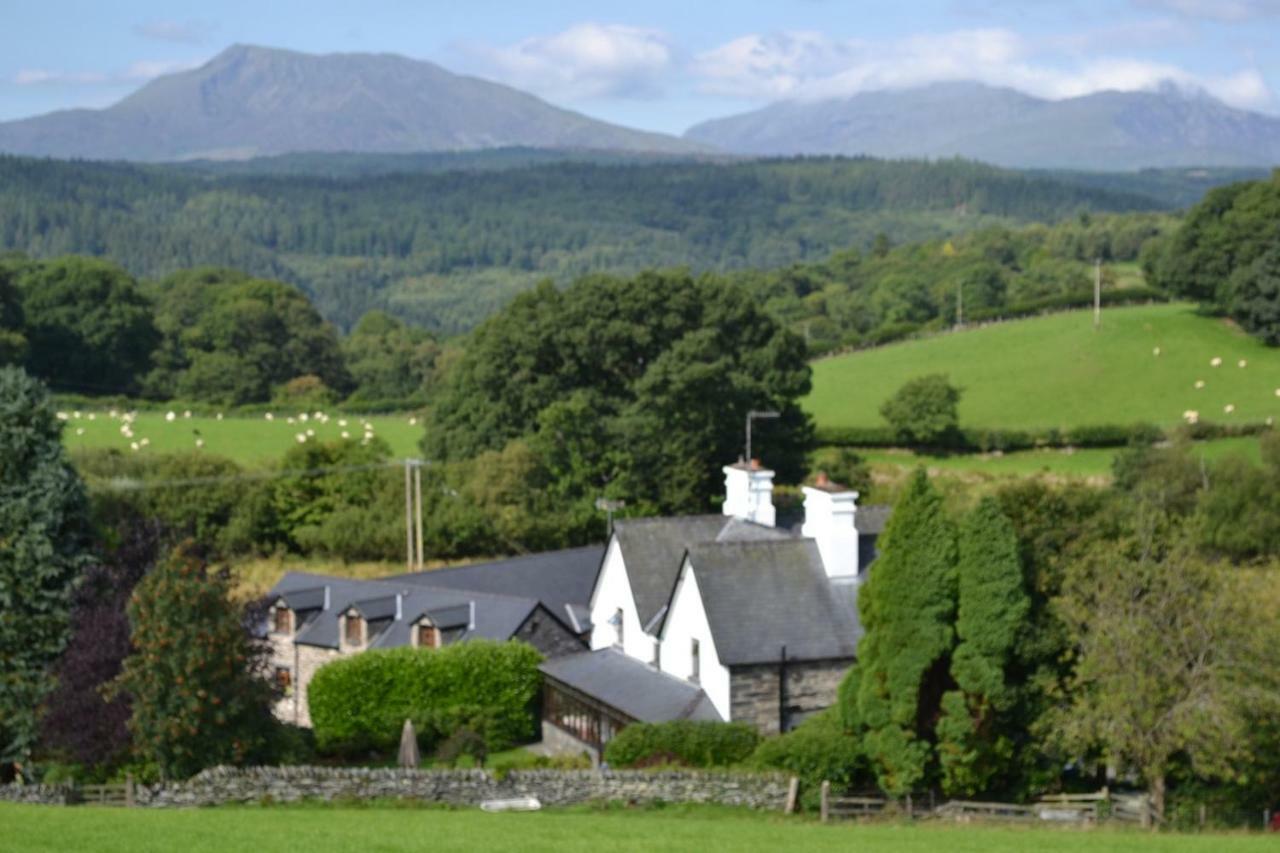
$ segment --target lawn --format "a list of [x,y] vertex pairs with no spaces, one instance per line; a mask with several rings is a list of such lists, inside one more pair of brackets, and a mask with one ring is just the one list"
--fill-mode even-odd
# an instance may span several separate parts
[[931,373],[945,373],[964,391],[959,410],[962,427],[1028,429],[1150,422],[1166,426],[1179,422],[1188,409],[1213,422],[1254,422],[1280,415],[1280,349],[1270,349],[1221,320],[1198,315],[1190,305],[1176,304],[1105,309],[1101,330],[1094,332],[1090,311],[1079,311],[1004,323],[819,360],[814,364],[813,391],[803,402],[820,427],[884,426],[878,409],[907,379]]
[[[345,431],[350,441],[363,440],[366,424],[371,425],[373,434],[387,442],[397,457],[415,456],[422,431],[420,418],[410,415],[358,416],[330,412],[318,420],[313,411],[302,420],[303,413],[278,411],[269,420],[266,415],[217,417],[217,411],[199,411],[175,410],[171,421],[167,411],[138,411],[130,426],[132,438],[120,431],[125,424],[123,410],[65,410],[64,442],[70,448],[117,448],[127,452],[156,453],[200,451],[226,457],[247,466],[259,465],[277,460],[303,436],[309,441],[339,441]],[[138,451],[130,451],[133,443],[140,445]]]
[[1275,850],[1275,839],[1259,835],[1157,835],[1134,831],[949,825],[821,824],[808,820],[713,807],[670,807],[662,810],[578,809],[522,814],[488,814],[473,810],[452,811],[384,805],[365,808],[321,807],[233,807],[193,810],[127,810],[85,806],[70,808],[0,804],[0,848],[27,851],[94,851],[100,853],[235,851],[480,851],[511,850],[562,853],[621,851],[777,851],[782,850],[923,853],[927,851],[1060,851],[1216,853]]
[[[1043,473],[1068,478],[1097,478],[1110,476],[1112,462],[1117,452],[1116,448],[1060,449],[1031,450],[999,454],[961,454],[946,456],[919,454],[906,450],[874,448],[858,448],[857,452],[874,467],[910,468],[922,464],[931,469],[1015,477]],[[1239,454],[1258,464],[1261,458],[1259,440],[1255,437],[1239,437],[1195,443],[1192,450],[1207,460],[1215,460],[1231,454]]]

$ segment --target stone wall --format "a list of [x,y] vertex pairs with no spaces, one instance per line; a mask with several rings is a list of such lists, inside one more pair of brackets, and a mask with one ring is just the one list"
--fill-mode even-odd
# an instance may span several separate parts
[[[737,666],[731,668],[731,721],[753,724],[763,735],[779,734],[779,663]],[[842,659],[823,661],[788,661],[786,665],[786,689],[787,727],[792,728],[805,718],[835,704],[839,684],[853,661]]]
[[61,784],[51,785],[28,785],[10,784],[0,786],[0,802],[9,802],[35,804],[70,804],[80,801],[75,786]]
[[[135,802],[144,807],[202,806],[235,803],[361,800],[379,798],[408,799],[462,806],[477,806],[485,800],[535,796],[546,806],[561,806],[601,801],[710,803],[765,809],[783,809],[789,780],[776,774],[745,774],[687,771],[568,771],[546,770],[514,771],[500,779],[483,770],[405,770],[376,768],[269,767],[239,769],[222,767],[206,770],[186,782],[135,787]],[[62,786],[0,786],[0,799],[27,802],[59,803],[68,801]]]

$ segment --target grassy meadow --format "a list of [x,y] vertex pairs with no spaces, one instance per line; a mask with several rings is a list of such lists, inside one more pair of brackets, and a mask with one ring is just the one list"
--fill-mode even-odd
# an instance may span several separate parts
[[[116,448],[125,452],[166,453],[200,451],[232,459],[241,465],[256,466],[279,460],[289,448],[299,445],[301,435],[308,441],[335,441],[344,437],[357,442],[369,431],[389,444],[396,457],[417,456],[422,430],[420,418],[407,414],[367,416],[346,415],[336,412],[304,413],[283,410],[251,416],[227,414],[220,417],[216,410],[198,411],[184,409],[164,410],[141,410],[130,414],[121,409],[89,410],[61,409],[65,419],[64,442],[68,448]],[[127,426],[132,436],[121,430]]]
[[803,403],[820,427],[883,427],[879,407],[909,379],[931,373],[946,373],[964,392],[958,409],[962,427],[1028,429],[1149,422],[1168,427],[1179,422],[1189,409],[1210,422],[1257,422],[1280,414],[1280,349],[1270,349],[1222,320],[1199,315],[1190,304],[1105,308],[1101,329],[1094,332],[1091,311],[1077,311],[999,324],[837,356],[814,362],[813,390]]
[[27,851],[121,853],[182,850],[186,853],[250,851],[443,851],[512,850],[558,853],[625,851],[767,851],[790,850],[886,853],[1045,851],[1228,853],[1274,849],[1274,839],[1258,834],[1171,835],[1107,829],[1088,830],[1013,826],[860,824],[821,824],[811,820],[714,807],[669,807],[665,809],[574,809],[532,813],[487,814],[476,810],[447,810],[386,804],[360,808],[310,806],[156,810],[80,806],[73,808],[0,804],[0,848]]

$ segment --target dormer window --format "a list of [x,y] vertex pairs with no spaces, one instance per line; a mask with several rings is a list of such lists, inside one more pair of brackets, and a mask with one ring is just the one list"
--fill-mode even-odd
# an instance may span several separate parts
[[289,635],[293,634],[293,612],[286,607],[278,606],[273,610],[272,632],[276,634]]
[[441,644],[441,636],[439,630],[435,626],[421,622],[417,627],[416,636],[416,646],[424,648],[439,648]]
[[359,647],[364,644],[365,630],[364,620],[356,613],[352,611],[345,616],[343,644],[353,647]]

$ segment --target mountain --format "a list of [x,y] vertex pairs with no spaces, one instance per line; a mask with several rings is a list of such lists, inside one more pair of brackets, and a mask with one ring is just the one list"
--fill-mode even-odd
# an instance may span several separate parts
[[1113,171],[1158,167],[1214,166],[1223,167],[1270,166],[1280,163],[1280,118],[1234,109],[1209,96],[1167,85],[1153,91],[1127,92],[1109,91],[1060,100],[1045,100],[1010,89],[969,82],[935,84],[911,89],[875,91],[838,99],[779,102],[752,112],[702,123],[686,131],[685,138],[736,153],[755,155],[835,154],[889,157],[967,157],[1014,168],[1077,169]]
[[670,136],[627,129],[551,105],[531,95],[503,85],[453,73],[431,63],[388,54],[311,54],[236,44],[197,69],[159,77],[114,105],[101,110],[75,109],[0,124],[0,152],[69,158],[169,161],[192,159],[234,159],[299,151],[414,152],[481,149],[513,146],[696,154],[702,146]]

